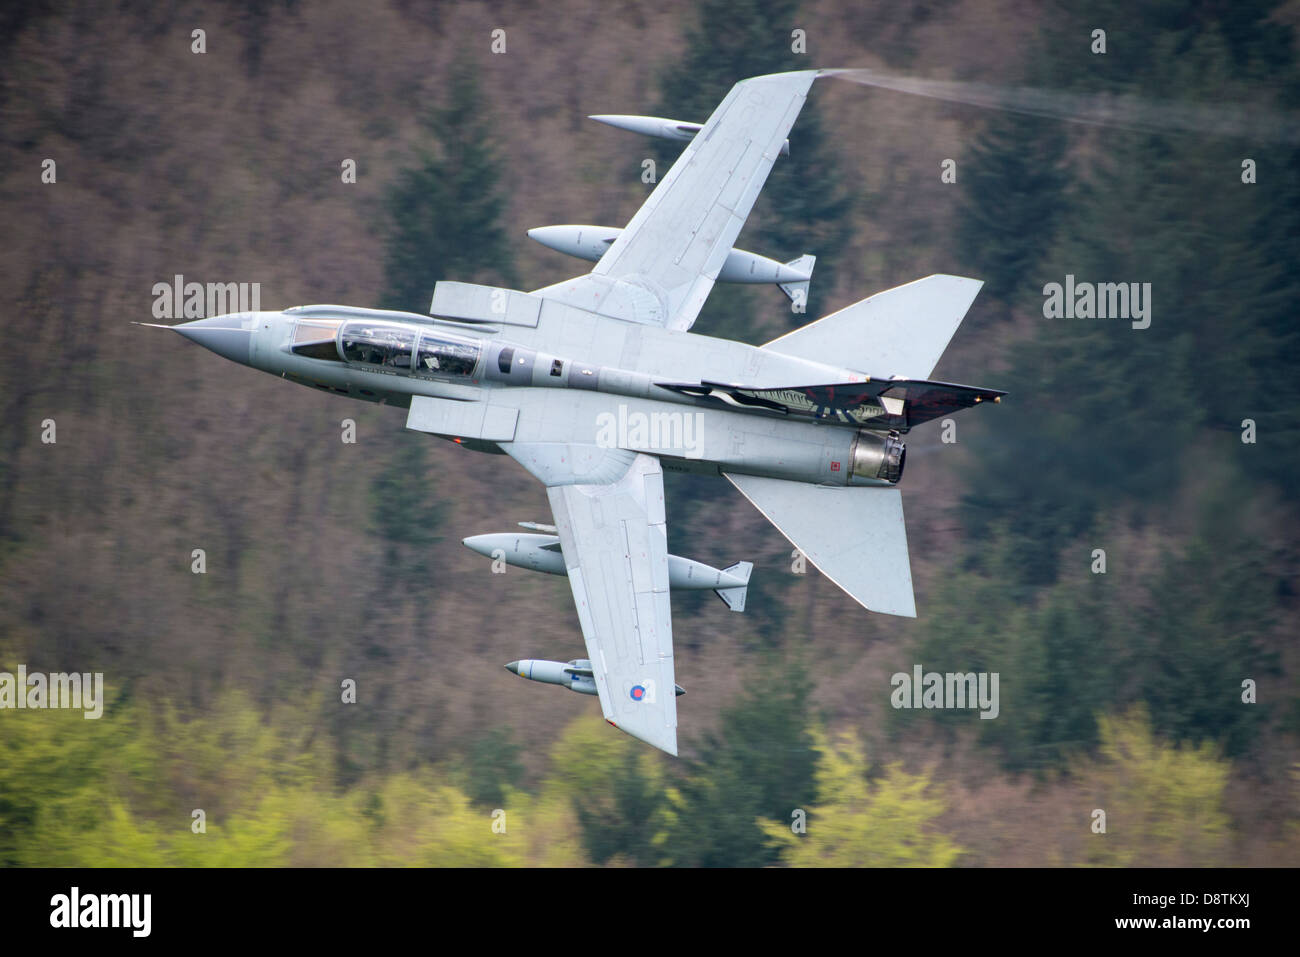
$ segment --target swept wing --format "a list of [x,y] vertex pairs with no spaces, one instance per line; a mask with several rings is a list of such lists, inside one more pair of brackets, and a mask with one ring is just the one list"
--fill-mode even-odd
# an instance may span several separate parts
[[612,317],[679,330],[690,329],[708,296],[797,117],[818,70],[755,77],[736,84],[590,273],[537,291],[533,294]]
[[[547,490],[604,718],[619,729],[676,756],[676,710],[666,528],[662,472],[657,457],[639,453],[614,481],[568,485],[564,475],[553,472]],[[529,454],[526,445],[506,444],[505,451],[518,458]]]

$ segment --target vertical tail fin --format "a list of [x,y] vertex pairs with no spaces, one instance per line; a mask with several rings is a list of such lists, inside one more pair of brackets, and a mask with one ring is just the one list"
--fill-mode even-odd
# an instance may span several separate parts
[[934,275],[878,293],[763,345],[763,349],[871,374],[922,380],[929,379],[940,358],[982,286],[982,281],[949,275]]

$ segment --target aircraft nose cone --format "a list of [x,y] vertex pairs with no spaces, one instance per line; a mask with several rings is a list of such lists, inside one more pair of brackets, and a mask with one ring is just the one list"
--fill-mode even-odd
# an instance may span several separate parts
[[245,365],[249,364],[252,331],[251,324],[248,328],[244,328],[244,317],[238,314],[231,314],[195,320],[172,327],[176,332],[223,357]]
[[514,661],[505,665],[505,668],[509,671],[517,675],[520,673],[520,661]]

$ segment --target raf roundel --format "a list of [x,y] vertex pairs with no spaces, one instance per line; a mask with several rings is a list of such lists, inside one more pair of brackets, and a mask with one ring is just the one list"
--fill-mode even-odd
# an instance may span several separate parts
[[646,688],[642,685],[639,684],[632,687],[630,691],[630,697],[635,701],[639,702],[644,700],[646,693]]

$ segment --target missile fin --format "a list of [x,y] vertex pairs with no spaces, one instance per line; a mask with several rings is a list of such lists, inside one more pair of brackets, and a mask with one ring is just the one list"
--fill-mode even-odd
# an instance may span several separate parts
[[556,534],[557,530],[555,525],[531,522],[519,522],[518,525],[523,528],[543,533]]
[[746,583],[742,586],[723,589],[717,589],[713,592],[734,612],[743,612],[745,608],[749,578],[753,567],[752,563],[741,561],[722,570]]
[[786,263],[786,265],[804,272],[808,275],[809,279],[805,281],[779,284],[781,290],[793,303],[806,306],[808,299],[811,279],[817,256],[810,254],[806,254]]

